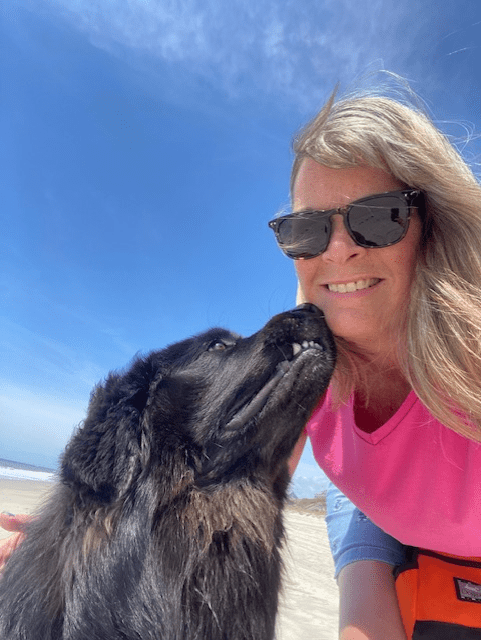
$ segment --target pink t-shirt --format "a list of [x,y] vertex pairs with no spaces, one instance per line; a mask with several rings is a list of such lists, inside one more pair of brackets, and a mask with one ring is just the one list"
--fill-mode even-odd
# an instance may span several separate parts
[[354,422],[353,399],[333,412],[329,388],[324,401],[316,409],[307,427],[317,462],[337,487],[380,528],[404,544],[456,555],[481,557],[481,445],[467,439],[446,428],[430,414],[412,391],[392,418],[372,434],[366,433],[359,429]]

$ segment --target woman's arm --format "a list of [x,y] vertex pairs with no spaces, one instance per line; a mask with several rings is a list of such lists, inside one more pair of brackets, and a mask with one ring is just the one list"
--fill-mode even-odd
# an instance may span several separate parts
[[331,482],[327,492],[327,512],[326,521],[330,546],[335,565],[335,576],[338,582],[340,599],[340,640],[406,640],[396,595],[392,571],[394,566],[401,564],[407,559],[404,546],[375,525],[340,492]]
[[338,580],[340,599],[340,609],[339,636],[340,640],[406,640],[406,636],[400,613],[395,590],[392,566],[383,562],[371,560],[353,562],[345,566],[339,573]]

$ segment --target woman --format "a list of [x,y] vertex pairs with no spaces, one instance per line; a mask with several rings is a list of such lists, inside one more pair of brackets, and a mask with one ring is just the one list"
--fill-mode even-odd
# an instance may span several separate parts
[[[294,142],[295,159],[291,182],[293,212],[270,222],[282,250],[294,260],[299,282],[299,301],[310,301],[322,309],[339,345],[339,361],[333,382],[314,413],[297,448],[293,468],[301,454],[306,438],[310,437],[316,459],[333,483],[328,494],[328,526],[340,592],[340,638],[405,640],[415,622],[402,624],[392,569],[404,560],[406,545],[464,557],[481,557],[481,222],[481,188],[466,163],[423,113],[398,101],[376,95],[351,96],[335,102],[334,94],[318,115],[305,128]],[[469,619],[459,634],[441,621],[429,637],[481,637],[481,603],[470,602]],[[413,637],[425,630],[420,621]],[[471,621],[477,630],[466,631]]]

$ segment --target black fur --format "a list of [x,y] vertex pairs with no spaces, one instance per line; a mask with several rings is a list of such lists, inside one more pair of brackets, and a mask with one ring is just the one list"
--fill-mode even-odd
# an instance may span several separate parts
[[[7,640],[265,640],[273,639],[281,571],[280,550],[283,538],[282,509],[289,480],[286,463],[305,423],[331,378],[335,357],[334,343],[320,312],[311,305],[305,305],[275,317],[259,332],[245,340],[223,329],[214,329],[139,359],[124,373],[111,375],[93,391],[86,420],[72,438],[62,458],[59,484],[27,532],[26,539],[7,563],[0,585],[0,639]],[[310,346],[294,357],[293,344],[314,341],[321,347]]]

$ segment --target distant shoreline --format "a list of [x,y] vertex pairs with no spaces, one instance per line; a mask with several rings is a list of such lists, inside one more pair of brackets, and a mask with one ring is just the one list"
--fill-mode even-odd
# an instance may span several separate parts
[[23,470],[34,471],[49,473],[56,473],[55,469],[49,468],[43,466],[37,465],[16,461],[5,459],[0,458],[0,468],[10,468]]
[[304,514],[315,515],[313,516],[324,518],[326,514],[326,492],[322,492],[314,498],[290,498],[286,505],[286,509],[290,511]]
[[[12,494],[17,495],[17,500],[21,502],[23,495],[36,495],[40,497],[53,489],[55,482],[55,477],[51,480],[40,480],[20,477],[16,478],[2,477],[0,474],[0,511],[9,511],[13,512],[6,504],[5,496]],[[312,515],[320,518],[324,518],[326,513],[325,493],[321,493],[315,498],[290,498],[286,505],[286,510],[297,513]]]
[[[298,478],[294,477],[290,487],[290,495],[288,504],[288,508],[303,513],[314,513],[317,515],[324,515],[325,511],[325,496],[326,488],[321,484],[317,487],[313,486],[312,479],[302,477]],[[51,483],[56,481],[58,471],[54,469],[42,466],[0,458],[0,482],[7,479],[15,481],[30,481],[39,483],[44,482]],[[306,496],[306,494],[312,497],[296,497],[299,496]]]

